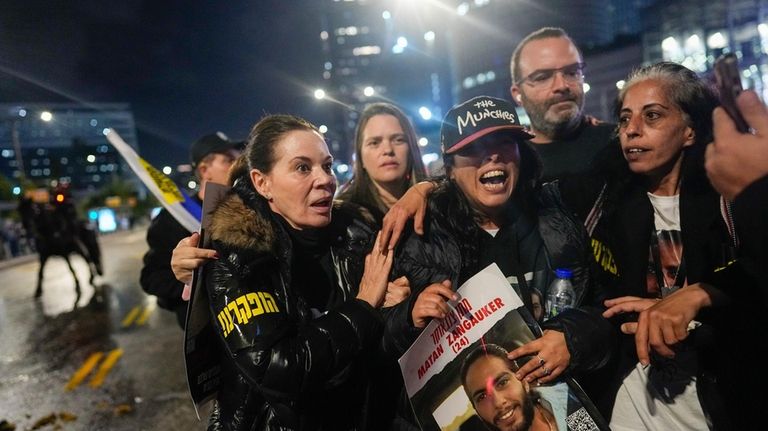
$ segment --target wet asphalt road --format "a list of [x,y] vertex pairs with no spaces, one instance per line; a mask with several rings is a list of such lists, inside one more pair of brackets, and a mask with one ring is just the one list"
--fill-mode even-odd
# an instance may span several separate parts
[[82,294],[77,297],[72,276],[62,258],[51,258],[45,268],[42,298],[33,299],[38,269],[38,260],[30,260],[0,269],[0,424],[5,420],[17,430],[203,430],[205,422],[199,422],[187,393],[182,354],[183,335],[172,313],[156,307],[153,298],[144,294],[137,283],[142,256],[146,249],[144,229],[100,236],[100,242],[104,258],[105,275],[94,280],[95,287],[88,284],[88,268],[80,257],[71,257],[82,287]]

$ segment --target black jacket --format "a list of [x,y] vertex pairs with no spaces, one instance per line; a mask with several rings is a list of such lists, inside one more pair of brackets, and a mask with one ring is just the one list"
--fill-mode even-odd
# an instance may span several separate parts
[[[704,310],[696,319],[705,324],[691,333],[688,341],[696,349],[699,362],[697,389],[702,406],[712,429],[739,429],[737,424],[750,422],[768,399],[761,382],[766,382],[765,372],[755,373],[740,366],[739,359],[747,357],[756,363],[764,363],[761,343],[756,341],[763,338],[753,316],[766,313],[760,303],[750,303],[733,294],[740,286],[754,283],[745,272],[732,265],[733,252],[730,248],[731,239],[720,211],[720,195],[711,187],[703,169],[703,155],[700,149],[692,148],[683,159],[680,192],[680,219],[687,284],[702,282],[711,284],[732,297],[729,305],[716,309]],[[654,221],[653,209],[641,178],[626,170],[626,163],[613,163],[614,169],[603,170],[609,181],[602,215],[592,235],[595,256],[601,263],[602,285],[610,286],[610,297],[631,296],[647,297],[648,255]],[[611,375],[604,382],[602,398],[595,400],[601,410],[609,414],[618,389],[624,378],[637,363],[634,336],[622,335],[616,362],[611,365]],[[616,326],[637,317],[619,315],[614,321]]]
[[219,259],[207,264],[205,279],[211,306],[211,318],[224,346],[221,362],[222,376],[218,399],[218,409],[212,417],[208,429],[245,430],[361,430],[374,428],[367,420],[369,416],[367,355],[373,354],[380,340],[383,324],[380,313],[365,302],[355,298],[363,270],[363,259],[371,244],[371,230],[348,205],[334,208],[329,246],[336,277],[334,297],[338,299],[323,316],[314,318],[303,296],[291,288],[291,271],[292,243],[287,233],[248,183],[235,189],[216,209],[209,232],[213,246],[219,253]]
[[763,303],[768,307],[768,271],[763,267],[768,261],[768,174],[746,187],[736,198],[733,204],[734,221],[741,245],[740,254],[743,268],[751,274],[760,283],[756,293],[753,288],[745,293],[749,296],[755,295],[762,299]]
[[[158,305],[162,308],[176,312],[178,324],[183,328],[186,314],[186,303],[181,297],[184,285],[176,279],[171,267],[171,260],[173,250],[183,238],[188,237],[191,233],[178,222],[166,209],[162,209],[152,221],[147,233],[146,240],[150,248],[143,258],[143,265],[140,276],[140,285],[146,293],[156,296]],[[194,199],[201,202],[195,195]]]
[[[546,183],[536,194],[537,198],[533,214],[521,212],[516,221],[537,230],[543,243],[547,271],[534,277],[530,284],[541,286],[546,290],[555,268],[571,268],[574,273],[573,283],[579,303],[585,306],[567,310],[544,323],[543,328],[564,332],[571,357],[569,371],[584,372],[599,368],[608,361],[615,337],[613,328],[600,314],[601,308],[594,307],[602,296],[596,293],[590,281],[591,263],[586,234],[581,226],[563,207],[556,186]],[[413,326],[410,315],[419,293],[430,284],[450,279],[454,290],[481,269],[478,259],[480,226],[473,222],[470,214],[461,215],[456,204],[461,192],[449,181],[430,196],[429,211],[425,220],[425,232],[424,236],[410,235],[403,243],[396,258],[393,276],[407,275],[411,284],[412,293],[409,299],[387,311],[385,346],[390,355],[399,356],[409,347],[421,331]],[[530,291],[520,297],[530,309]],[[509,244],[509,248],[520,248],[521,244]],[[532,268],[524,268],[522,273],[531,272]],[[536,280],[537,276],[544,276],[546,280]],[[520,250],[524,254],[529,250]]]

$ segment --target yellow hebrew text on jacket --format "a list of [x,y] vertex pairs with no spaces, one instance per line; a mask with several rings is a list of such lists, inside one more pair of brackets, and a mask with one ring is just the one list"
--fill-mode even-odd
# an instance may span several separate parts
[[618,271],[616,263],[611,250],[604,244],[593,238],[591,242],[594,257],[596,261],[602,268],[604,270],[614,275],[618,275]]
[[250,320],[262,314],[279,312],[276,302],[272,295],[266,292],[251,292],[243,295],[231,301],[216,315],[225,338],[231,333],[235,325],[244,325],[248,324]]

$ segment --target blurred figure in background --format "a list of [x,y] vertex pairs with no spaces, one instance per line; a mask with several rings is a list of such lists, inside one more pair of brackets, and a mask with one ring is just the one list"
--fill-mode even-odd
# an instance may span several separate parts
[[[141,287],[146,293],[156,296],[158,305],[163,308],[175,312],[180,327],[184,328],[186,313],[186,302],[182,298],[184,283],[177,281],[171,268],[171,256],[179,241],[191,235],[167,210],[163,208],[153,220],[147,232],[147,241],[149,249],[143,258],[144,265],[141,271],[140,280]],[[201,203],[204,197],[206,184],[210,182],[227,184],[229,170],[235,159],[239,156],[242,143],[229,140],[223,133],[219,132],[201,137],[190,147],[190,158],[200,184],[198,193],[192,198]]]

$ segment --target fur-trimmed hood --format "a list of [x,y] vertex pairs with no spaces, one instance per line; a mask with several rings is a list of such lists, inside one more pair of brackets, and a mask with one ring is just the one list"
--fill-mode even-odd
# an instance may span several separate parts
[[231,192],[217,207],[212,216],[212,221],[209,230],[210,239],[225,244],[229,247],[246,250],[252,250],[258,253],[266,253],[272,251],[276,237],[273,222],[263,214],[248,206],[238,194]]
[[[229,248],[246,252],[252,255],[277,254],[279,238],[288,238],[279,230],[277,220],[268,208],[267,204],[252,188],[244,187],[237,187],[222,200],[213,213],[209,233],[211,240]],[[347,234],[334,236],[339,240],[343,239],[361,241],[360,235],[349,232],[348,227],[355,224],[366,229],[365,236],[372,231],[376,221],[369,211],[360,206],[348,202],[334,201],[330,229],[339,229],[339,235],[347,229]],[[365,242],[370,242],[366,237]]]

